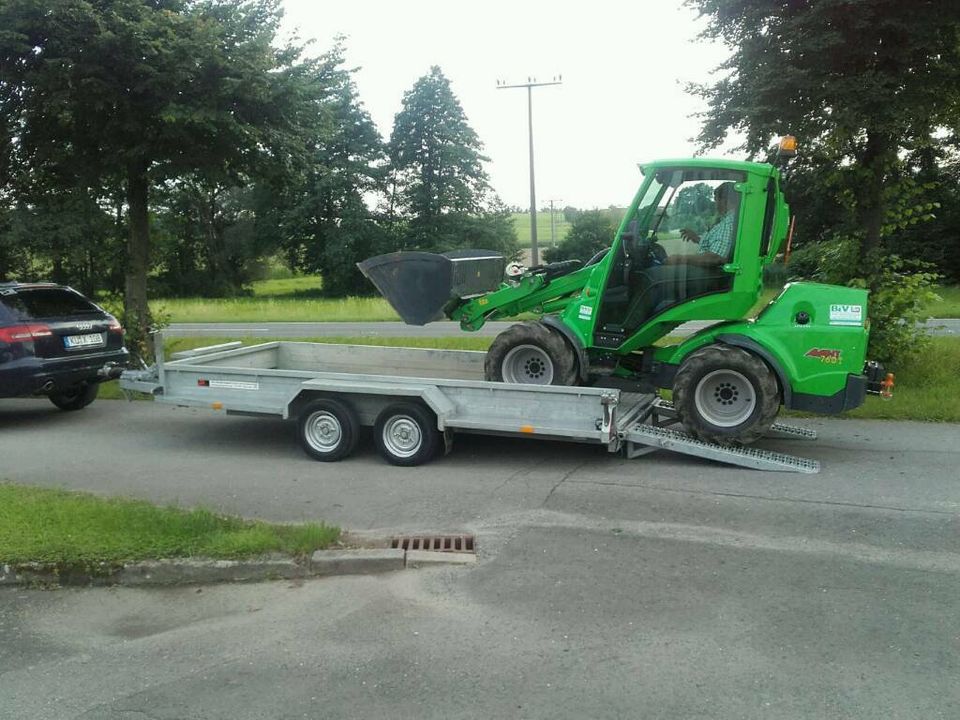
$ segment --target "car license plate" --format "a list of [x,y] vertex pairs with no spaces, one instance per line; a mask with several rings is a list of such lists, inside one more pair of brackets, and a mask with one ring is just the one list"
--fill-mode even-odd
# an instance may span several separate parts
[[69,336],[64,336],[64,343],[66,348],[72,348],[102,346],[104,343],[103,333],[86,334]]

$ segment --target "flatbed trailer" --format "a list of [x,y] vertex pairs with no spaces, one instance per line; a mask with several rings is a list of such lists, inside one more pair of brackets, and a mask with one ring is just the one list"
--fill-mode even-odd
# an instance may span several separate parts
[[[383,457],[394,465],[418,465],[451,450],[456,433],[473,433],[570,441],[605,446],[609,452],[621,452],[632,458],[663,449],[755,469],[812,473],[820,471],[816,461],[756,448],[728,447],[702,442],[681,431],[671,404],[655,395],[600,387],[514,384],[484,381],[484,352],[279,341],[247,346],[234,342],[174,353],[169,361],[163,360],[163,337],[156,337],[157,364],[142,370],[126,370],[119,379],[122,390],[150,394],[159,402],[181,406],[213,408],[234,415],[276,417],[298,421],[298,437],[304,450],[317,460],[332,461],[347,458],[357,446],[360,426],[372,426],[375,444]],[[815,439],[813,430],[776,424],[770,435],[799,439]]]

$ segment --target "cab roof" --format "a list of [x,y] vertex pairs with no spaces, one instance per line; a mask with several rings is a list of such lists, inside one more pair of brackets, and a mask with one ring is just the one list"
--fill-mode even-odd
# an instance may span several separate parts
[[777,168],[769,163],[763,163],[733,160],[724,158],[697,158],[661,159],[637,164],[644,176],[650,171],[670,167],[700,169],[715,169],[739,171],[767,177],[776,174]]

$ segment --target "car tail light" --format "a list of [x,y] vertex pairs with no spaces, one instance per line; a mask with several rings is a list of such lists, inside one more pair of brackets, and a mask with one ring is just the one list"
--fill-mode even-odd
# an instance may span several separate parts
[[115,318],[111,318],[108,327],[108,331],[114,333],[123,334],[124,330],[122,326],[119,321]]
[[0,328],[0,342],[4,342],[9,344],[30,342],[38,338],[51,336],[53,333],[47,325],[39,324],[26,324]]

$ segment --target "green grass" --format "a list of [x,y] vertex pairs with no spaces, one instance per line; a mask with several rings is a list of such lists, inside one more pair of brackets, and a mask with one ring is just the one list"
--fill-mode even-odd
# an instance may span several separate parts
[[308,275],[306,276],[297,276],[286,278],[261,280],[252,282],[252,290],[255,297],[275,297],[302,296],[318,296],[322,289],[322,278],[318,275]]
[[[151,308],[155,311],[160,310],[168,315],[171,322],[317,322],[398,321],[399,317],[384,299],[372,297],[326,298],[300,297],[292,291],[285,296],[262,296],[222,299],[196,298],[172,298],[151,302]],[[288,281],[263,281],[275,284]]]
[[90,494],[2,483],[0,487],[0,563],[14,564],[34,561],[46,563],[83,564],[103,562],[112,563],[149,559],[183,557],[240,558],[280,551],[300,556],[337,542],[340,532],[338,528],[319,524],[279,525],[216,514],[204,509],[185,510],[170,506],[160,507],[146,502],[119,498],[104,499]]
[[[515,228],[520,247],[528,249],[531,245],[531,238],[530,215],[526,213],[512,213],[511,217]],[[551,246],[551,222],[550,213],[538,211],[537,216],[537,224],[538,246],[543,249]],[[570,230],[571,224],[566,221],[561,211],[554,211],[554,234],[555,242],[559,243]]]
[[936,293],[940,296],[941,300],[934,303],[930,306],[929,311],[934,318],[960,318],[960,286],[943,286],[936,289]]

